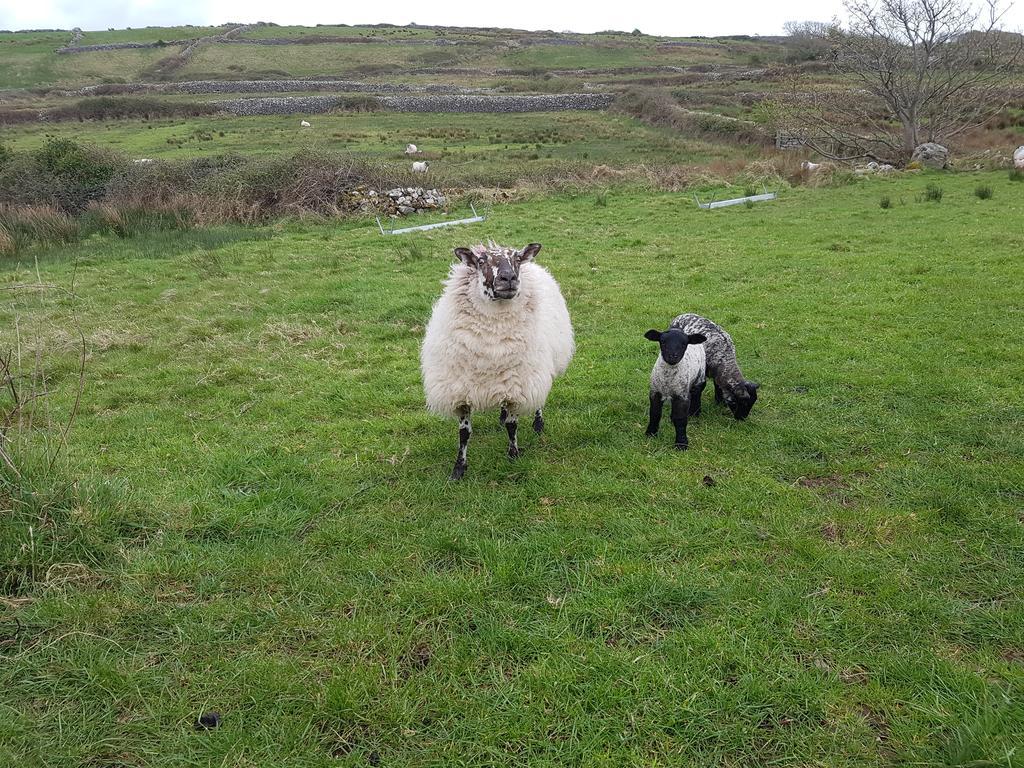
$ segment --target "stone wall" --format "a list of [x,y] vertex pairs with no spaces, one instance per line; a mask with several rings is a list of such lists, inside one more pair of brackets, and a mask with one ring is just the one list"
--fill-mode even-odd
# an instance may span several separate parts
[[369,83],[357,81],[333,80],[310,80],[288,79],[287,80],[191,81],[164,83],[141,83],[119,84],[115,86],[87,86],[69,93],[70,95],[89,96],[97,93],[114,92],[118,94],[153,93],[207,94],[224,93],[276,93],[308,91],[342,93],[412,93],[443,94],[474,94],[489,93],[492,89],[482,88],[468,88],[446,85],[411,85],[400,83]]
[[479,112],[500,113],[553,111],[579,111],[607,109],[616,97],[611,93],[577,93],[575,94],[543,95],[435,95],[381,96],[379,100],[385,109],[401,112],[438,112],[461,113]]
[[[607,108],[614,99],[614,95],[597,93],[532,96],[417,95],[401,96],[380,96],[379,101],[385,109],[401,112],[440,112],[457,113],[484,112],[495,113],[597,110]],[[326,113],[342,104],[344,99],[338,96],[311,96],[307,97],[277,97],[225,100],[211,102],[225,111],[244,116],[261,115],[306,114]]]

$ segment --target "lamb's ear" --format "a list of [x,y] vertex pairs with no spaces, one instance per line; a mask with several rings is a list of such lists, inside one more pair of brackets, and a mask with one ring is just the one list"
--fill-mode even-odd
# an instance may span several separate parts
[[541,244],[537,243],[530,243],[519,253],[519,260],[522,262],[532,261],[536,255],[541,249]]
[[701,334],[689,334],[688,337],[688,344],[703,344],[707,339],[705,335]]
[[646,339],[656,342],[660,342],[662,332],[655,329],[652,329],[647,331],[644,335]]
[[466,265],[475,268],[478,266],[478,261],[476,256],[471,249],[463,247],[458,247],[454,249],[455,255]]
[[760,386],[759,382],[751,381],[747,381],[746,384],[747,389],[752,393],[757,391]]

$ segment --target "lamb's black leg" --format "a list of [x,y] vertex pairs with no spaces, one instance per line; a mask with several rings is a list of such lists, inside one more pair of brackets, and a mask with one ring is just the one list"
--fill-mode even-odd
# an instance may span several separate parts
[[706,380],[699,384],[695,384],[690,390],[690,398],[689,413],[690,417],[695,417],[701,415],[701,402],[702,394],[706,386]]
[[517,442],[517,432],[518,418],[516,414],[509,414],[505,422],[505,426],[507,431],[509,440],[508,453],[508,457],[511,459],[519,458],[520,453]]
[[686,434],[689,406],[688,398],[680,397],[672,397],[671,404],[671,418],[676,431],[675,442],[675,448],[681,450],[686,450],[688,447],[688,439]]
[[714,380],[715,402],[719,404],[724,402],[723,392],[717,380]]
[[533,430],[538,434],[542,433],[544,429],[544,421],[541,408],[535,412],[535,416],[533,422]]
[[503,405],[500,410],[499,418],[499,422],[501,425],[505,425],[508,418],[508,411]]
[[459,447],[457,460],[450,476],[450,480],[460,480],[465,473],[468,466],[467,457],[467,449],[472,430],[471,425],[471,414],[469,406],[460,409],[458,413],[459,417]]
[[662,416],[663,404],[663,399],[660,394],[652,392],[650,395],[650,404],[649,423],[646,432],[646,436],[653,436],[657,434]]

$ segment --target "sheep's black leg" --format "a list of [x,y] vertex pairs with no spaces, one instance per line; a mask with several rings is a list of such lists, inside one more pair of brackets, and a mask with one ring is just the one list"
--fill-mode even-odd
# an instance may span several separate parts
[[723,391],[719,384],[717,380],[714,380],[715,402],[719,404],[724,403]]
[[706,380],[691,387],[689,394],[690,395],[689,416],[694,417],[701,415],[701,402],[702,394],[706,386]]
[[503,405],[500,410],[499,419],[499,423],[502,425],[506,425],[507,420],[509,415],[508,411]]
[[460,480],[465,473],[468,466],[467,457],[467,449],[472,430],[470,418],[471,414],[469,406],[459,409],[459,447],[457,460],[450,476],[450,480]]
[[685,451],[688,447],[688,439],[686,433],[689,407],[688,398],[680,397],[673,397],[671,401],[671,417],[675,430],[675,448]]
[[518,418],[516,414],[510,414],[507,418],[505,424],[509,439],[508,456],[511,460],[519,457],[520,453],[517,442],[517,432]]
[[652,392],[650,395],[650,404],[649,423],[646,432],[647,436],[653,436],[657,434],[662,416],[663,404],[663,399],[660,394]]
[[535,412],[535,416],[533,422],[533,430],[538,434],[542,433],[544,429],[544,421],[541,408]]

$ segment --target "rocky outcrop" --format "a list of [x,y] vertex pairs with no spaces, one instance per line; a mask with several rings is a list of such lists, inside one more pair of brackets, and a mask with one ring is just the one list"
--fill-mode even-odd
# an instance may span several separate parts
[[943,169],[948,167],[950,154],[947,148],[939,144],[932,142],[927,142],[916,147],[911,158],[911,162],[916,162],[925,167],[935,169]]

